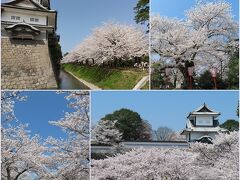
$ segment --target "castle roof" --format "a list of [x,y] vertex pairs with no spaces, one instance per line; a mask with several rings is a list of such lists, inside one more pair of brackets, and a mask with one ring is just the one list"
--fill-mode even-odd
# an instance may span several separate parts
[[34,32],[38,34],[40,33],[40,30],[33,26],[24,22],[20,22],[22,23],[17,23],[6,27],[5,29],[8,30],[15,30],[19,27],[26,27],[33,31]]
[[0,4],[3,6],[10,7],[17,7],[26,9],[37,10],[54,12],[56,11],[52,10],[49,9],[50,5],[49,3],[47,7],[46,1],[44,1],[44,5],[41,4],[35,0],[11,0],[11,1],[4,3]]
[[45,7],[48,7],[46,8],[50,9],[50,0],[41,0],[41,4]]
[[194,111],[190,112],[187,118],[188,118],[192,115],[219,115],[222,113],[218,112],[217,112],[211,109],[204,103],[204,104]]
[[192,127],[184,129],[180,134],[183,135],[185,135],[192,132],[204,132],[208,133],[213,132],[211,133],[217,132],[215,133],[222,132],[227,132],[229,131],[225,129],[218,126],[216,127]]

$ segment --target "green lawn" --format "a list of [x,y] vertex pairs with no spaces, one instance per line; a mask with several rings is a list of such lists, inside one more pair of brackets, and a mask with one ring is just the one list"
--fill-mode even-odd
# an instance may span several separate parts
[[147,75],[147,71],[143,71],[138,69],[113,69],[101,67],[99,67],[93,66],[95,67],[84,66],[73,64],[65,64],[61,67],[66,71],[68,71],[72,73],[76,76],[89,82],[103,89],[132,89],[137,83],[137,82],[141,80],[141,78]]
[[140,89],[143,90],[149,90],[149,81]]

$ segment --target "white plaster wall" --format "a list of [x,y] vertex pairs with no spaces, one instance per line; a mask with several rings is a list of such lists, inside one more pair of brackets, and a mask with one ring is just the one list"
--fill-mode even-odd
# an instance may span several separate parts
[[191,132],[191,138],[190,136],[191,140],[195,140],[201,138],[203,136],[209,136],[213,138],[214,138],[217,133],[212,132],[214,133],[212,133],[200,132]]
[[[14,23],[18,22],[22,22],[25,21],[27,23],[35,25],[47,25],[47,18],[46,16],[42,16],[34,14],[20,13],[13,12],[15,13],[9,12],[2,12],[2,21],[14,22]],[[11,16],[19,16],[20,18],[20,20],[15,20],[11,19]],[[37,18],[40,20],[37,22],[32,22],[31,23],[30,18]]]
[[196,125],[200,125],[201,127],[201,125],[206,126],[213,126],[213,121],[212,116],[206,116],[202,115],[200,116],[196,116]]

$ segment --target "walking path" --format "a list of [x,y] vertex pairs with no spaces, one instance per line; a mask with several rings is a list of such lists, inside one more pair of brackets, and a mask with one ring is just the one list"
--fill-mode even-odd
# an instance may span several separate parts
[[138,90],[142,88],[147,82],[149,80],[149,76],[144,76],[135,86],[133,89],[134,90]]
[[94,84],[88,82],[76,76],[72,73],[70,71],[66,71],[73,76],[75,78],[87,86],[92,90],[101,90],[101,88],[98,88],[100,87],[94,85]]

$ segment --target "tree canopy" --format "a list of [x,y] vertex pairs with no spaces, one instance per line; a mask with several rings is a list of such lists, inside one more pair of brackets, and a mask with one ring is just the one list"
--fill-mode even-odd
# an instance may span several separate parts
[[236,51],[231,57],[229,62],[228,65],[229,70],[228,73],[228,78],[227,78],[230,88],[237,89],[239,88],[239,51]]
[[151,18],[151,52],[157,54],[161,57],[161,61],[165,62],[166,66],[179,69],[184,77],[186,82],[188,75],[188,67],[194,66],[196,74],[200,74],[203,72],[212,68],[216,68],[221,77],[226,77],[227,71],[227,66],[230,58],[226,47],[231,46],[236,46],[238,43],[238,23],[234,21],[233,16],[231,13],[231,4],[224,1],[218,1],[210,2],[198,1],[198,3],[192,8],[186,11],[186,19],[182,20],[175,18],[171,18],[158,15],[153,15]]
[[162,86],[165,85],[164,78],[162,75],[161,70],[162,65],[161,62],[154,62],[156,63],[152,63],[151,80],[151,89],[159,89],[162,84]]
[[135,8],[134,6],[135,14],[135,19],[136,23],[144,24],[147,23],[148,28],[149,26],[149,0],[138,0],[138,2],[136,6]]
[[239,122],[235,120],[231,119],[224,122],[224,123],[219,126],[223,128],[224,128],[230,131],[239,131]]
[[120,64],[127,61],[131,61],[135,62],[136,59],[141,58],[145,58],[148,54],[148,39],[144,32],[140,29],[136,27],[129,25],[121,24],[113,22],[108,22],[94,29],[89,37],[88,37],[81,43],[71,52],[63,58],[62,63],[76,63],[92,65],[114,64]]
[[173,139],[175,135],[175,133],[171,128],[167,127],[159,127],[155,132],[156,137],[158,141],[169,141],[173,140]]
[[115,125],[117,121],[104,120],[100,120],[97,124],[95,128],[93,128],[92,137],[95,140],[100,144],[108,145],[112,145],[113,146],[118,145],[118,144],[122,139],[122,133],[120,133],[118,129],[117,129]]
[[37,134],[32,135],[28,129],[26,124],[22,124],[18,121],[16,119],[14,112],[14,106],[16,101],[22,101],[26,99],[20,92],[11,91],[7,92],[2,92],[1,105],[2,124],[1,133],[1,178],[7,180],[36,179],[66,180],[71,179],[88,179],[89,175],[89,114],[89,92],[67,92],[65,97],[68,102],[68,106],[73,110],[70,112],[65,112],[64,117],[56,121],[50,121],[49,123],[62,129],[66,134],[66,138],[54,138],[50,136],[46,139],[43,139]]
[[[212,76],[210,71],[206,70],[208,71],[206,71],[202,74],[200,76],[198,80],[198,84],[199,88],[204,89],[214,89],[214,85],[215,87]],[[227,88],[227,84],[221,79],[219,74],[217,74],[216,79],[216,83],[217,89],[225,89]]]
[[138,113],[128,109],[123,108],[123,109],[118,110],[110,114],[108,114],[104,117],[101,119],[106,120],[116,121],[116,126],[122,134],[122,139],[125,140],[131,140],[129,141],[138,140],[149,140],[153,137],[150,137],[151,132],[151,126],[147,123],[141,117]]
[[190,148],[136,148],[124,154],[119,154],[113,157],[110,157],[103,160],[92,160],[91,180],[108,179],[160,179],[182,179],[186,180],[195,179],[219,179],[223,180],[228,179],[239,179],[239,143],[238,132],[232,132],[229,134],[218,134],[213,141],[213,144],[208,144],[195,142],[190,144]]

